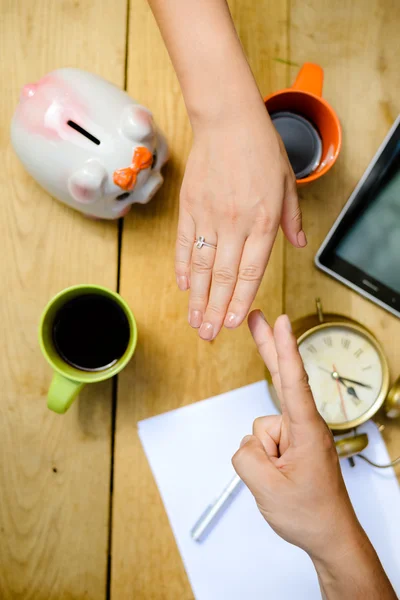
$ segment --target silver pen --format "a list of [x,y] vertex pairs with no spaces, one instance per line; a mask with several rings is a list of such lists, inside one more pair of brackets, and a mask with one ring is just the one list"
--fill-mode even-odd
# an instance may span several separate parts
[[191,531],[191,537],[194,541],[199,542],[203,541],[220,516],[221,516],[222,510],[228,506],[235,496],[236,492],[238,492],[241,486],[242,481],[238,475],[235,475],[216,500],[210,505],[207,508],[202,514],[194,526]]

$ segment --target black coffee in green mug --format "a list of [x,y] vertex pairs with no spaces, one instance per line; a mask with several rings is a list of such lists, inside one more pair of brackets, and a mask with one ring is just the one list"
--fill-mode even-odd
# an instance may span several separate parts
[[128,363],[135,351],[137,340],[137,328],[135,318],[127,303],[118,293],[101,286],[90,284],[81,284],[62,290],[49,301],[42,314],[39,326],[39,343],[44,356],[54,371],[47,398],[47,404],[50,409],[59,414],[65,413],[84,386],[109,379],[118,374]]
[[271,114],[271,119],[283,142],[291,165],[297,179],[301,179],[306,177],[312,173],[318,166],[320,162],[322,153],[322,145],[321,138],[315,126],[306,118],[296,113],[288,111],[280,111]]
[[54,346],[60,357],[73,367],[86,371],[98,371],[106,369],[115,364],[124,354],[128,346],[130,338],[130,326],[126,315],[119,304],[112,297],[96,294],[86,294],[73,298],[64,304],[55,315],[52,334]]

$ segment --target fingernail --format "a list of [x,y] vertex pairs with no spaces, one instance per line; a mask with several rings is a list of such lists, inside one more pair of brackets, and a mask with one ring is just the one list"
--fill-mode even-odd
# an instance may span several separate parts
[[189,324],[194,328],[198,328],[201,326],[202,322],[202,315],[201,311],[197,310],[193,310],[189,312]]
[[284,314],[282,319],[285,327],[287,331],[292,332],[292,328],[290,320],[288,316]]
[[232,313],[228,313],[225,320],[224,325],[227,327],[232,327],[232,328],[236,326],[237,322],[238,319],[236,314]]
[[297,235],[297,241],[299,246],[301,247],[305,247],[307,244],[307,239],[304,231],[302,229]]
[[251,435],[246,435],[242,440],[240,444],[240,448],[241,447],[247,443],[252,437]]
[[176,279],[178,287],[181,291],[187,291],[188,287],[188,278],[185,276],[177,276]]
[[214,328],[212,324],[206,322],[201,325],[199,332],[200,337],[204,340],[209,341],[213,339],[214,332]]
[[259,314],[262,319],[263,319],[266,323],[267,321],[264,314],[261,310],[259,310]]

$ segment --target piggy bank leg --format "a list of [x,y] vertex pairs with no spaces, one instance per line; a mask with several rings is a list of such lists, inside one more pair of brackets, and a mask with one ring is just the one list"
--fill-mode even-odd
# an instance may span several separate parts
[[143,186],[138,192],[134,194],[134,202],[144,204],[148,203],[158,190],[159,190],[163,183],[163,176],[159,173],[153,173],[146,182]]

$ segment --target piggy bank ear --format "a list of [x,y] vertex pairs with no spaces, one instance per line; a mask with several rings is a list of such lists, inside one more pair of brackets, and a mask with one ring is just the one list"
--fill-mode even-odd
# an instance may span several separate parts
[[122,133],[129,139],[134,142],[140,142],[153,137],[154,133],[154,127],[152,113],[145,108],[139,105],[127,105],[123,112],[121,126]]
[[90,160],[85,163],[83,167],[71,175],[68,181],[68,188],[70,193],[75,200],[80,203],[86,204],[94,202],[102,196],[104,184],[107,177],[107,173],[104,167],[96,160]]

